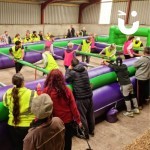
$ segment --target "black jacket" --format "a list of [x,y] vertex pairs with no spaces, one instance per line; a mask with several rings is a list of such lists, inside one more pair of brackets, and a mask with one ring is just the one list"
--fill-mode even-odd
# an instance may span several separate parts
[[113,68],[117,75],[119,84],[122,85],[126,85],[131,83],[129,76],[129,74],[127,66],[124,64],[123,64],[120,66],[119,66],[116,64],[109,64],[109,67]]
[[66,78],[66,82],[71,83],[73,86],[73,92],[76,100],[84,99],[89,98],[91,98],[93,94],[90,85],[88,73],[87,71],[82,64],[79,64],[72,69],[73,70],[67,69],[65,77]]

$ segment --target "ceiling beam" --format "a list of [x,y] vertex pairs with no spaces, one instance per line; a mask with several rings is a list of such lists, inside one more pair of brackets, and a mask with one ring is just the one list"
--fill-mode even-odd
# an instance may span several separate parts
[[130,10],[131,12],[131,6],[132,0],[128,0],[127,10],[126,11],[126,15],[125,24],[128,24],[129,20]]
[[100,2],[102,0],[89,0],[89,3],[83,3],[79,6],[79,10],[78,23],[81,23],[82,19],[82,14],[84,9],[89,6],[96,3]]

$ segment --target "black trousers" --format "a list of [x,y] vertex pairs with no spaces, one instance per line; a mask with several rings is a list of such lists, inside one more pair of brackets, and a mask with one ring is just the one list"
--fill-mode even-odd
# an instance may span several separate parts
[[129,56],[131,55],[124,55],[125,59],[128,59],[133,58]]
[[28,133],[28,129],[30,128],[26,127],[18,127],[10,126],[8,125],[9,132],[11,141],[12,141],[13,146],[12,150],[23,150],[23,140],[27,134]]
[[65,146],[64,150],[71,150],[72,148],[72,138],[74,135],[74,129],[72,125],[72,122],[68,123],[65,123]]
[[76,99],[76,103],[81,116],[81,121],[85,130],[85,134],[87,137],[90,133],[94,132],[95,125],[95,121],[93,107],[93,102],[92,98],[88,98],[86,99],[79,99],[81,100]]
[[91,62],[90,61],[90,56],[82,55],[82,62],[84,62],[86,58],[86,64],[87,63]]
[[150,80],[137,80],[137,94],[138,102],[139,106],[142,106],[146,101],[146,99],[148,99],[150,95],[149,91],[150,87]]
[[22,70],[23,65],[21,63],[15,62],[15,67],[16,73],[20,72],[21,68]]

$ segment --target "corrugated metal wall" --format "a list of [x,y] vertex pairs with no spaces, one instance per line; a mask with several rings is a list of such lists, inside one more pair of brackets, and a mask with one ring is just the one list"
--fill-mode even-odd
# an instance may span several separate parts
[[82,23],[84,23],[87,24],[85,23],[92,24],[98,24],[99,20],[100,10],[100,3],[96,3],[96,4],[91,5],[87,7],[83,10],[82,17]]
[[63,24],[67,23],[71,24],[78,23],[78,22],[79,6],[77,5],[67,5],[63,4],[65,5],[61,4],[51,4],[47,6],[44,13],[45,20],[44,18],[46,24]]
[[[113,2],[112,7],[111,20],[111,24],[118,24],[118,10],[120,10],[126,13],[127,6],[127,2]],[[125,16],[119,16],[120,18],[125,19]]]
[[139,0],[137,1],[132,1],[131,9],[131,13],[133,11],[137,11],[137,15],[136,17],[132,17],[130,13],[129,24],[131,24],[135,21],[140,21],[140,24],[145,25],[150,25],[150,0]]
[[34,4],[24,4],[14,3],[0,2],[0,24],[40,24],[40,5]]

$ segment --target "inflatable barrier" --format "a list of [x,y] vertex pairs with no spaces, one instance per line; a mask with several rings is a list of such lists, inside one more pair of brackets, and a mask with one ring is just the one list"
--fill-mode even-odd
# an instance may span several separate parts
[[[121,32],[118,27],[119,26],[111,26],[109,30],[109,37],[98,36],[96,39],[96,41],[101,42],[105,42],[111,44],[111,43],[115,43],[117,45],[123,45],[124,43],[127,39],[126,35]],[[147,41],[146,46],[150,46],[150,27],[139,27],[138,30],[132,35],[137,36],[146,37],[147,39]]]
[[[120,91],[118,83],[112,83],[114,84],[107,85],[93,91],[93,97],[94,109],[94,113],[96,118],[102,115],[107,111],[113,106],[114,106],[117,101],[118,105],[123,99],[122,95]],[[1,121],[0,124],[0,141],[1,149],[7,150],[5,149],[11,149],[11,143],[8,131],[8,127],[6,121]],[[133,84],[135,87],[135,79],[133,78],[131,78]],[[111,97],[110,94],[107,93],[111,93]]]
[[[109,85],[117,81],[116,73],[114,72],[113,71],[113,70],[108,67],[99,67],[92,69],[88,71],[89,76],[90,78],[90,82],[92,86],[93,91],[94,90],[100,88],[104,86]],[[135,58],[134,59],[128,60],[127,59],[125,63],[129,66],[128,69],[130,76],[133,76],[135,73],[135,68],[132,66],[131,66],[133,62],[134,62],[138,59]],[[39,82],[40,83],[43,85],[44,79],[40,80],[38,80],[26,83],[25,87],[32,89],[32,90],[36,89],[36,86]],[[6,116],[7,111],[4,108],[2,102],[0,102],[1,103],[0,106],[1,106],[0,109],[0,114],[4,114],[0,116],[0,120],[5,120],[7,115]],[[7,86],[0,88],[0,101],[2,101],[2,97],[5,92],[7,92],[5,91],[11,87],[12,86]],[[71,89],[71,85],[67,85],[70,87]]]

